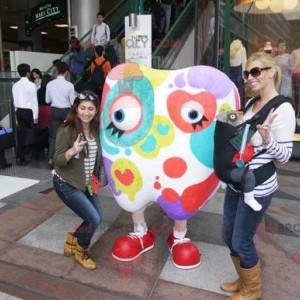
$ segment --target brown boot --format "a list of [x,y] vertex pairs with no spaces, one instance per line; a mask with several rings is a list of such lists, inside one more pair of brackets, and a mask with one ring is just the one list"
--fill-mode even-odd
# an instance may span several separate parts
[[75,258],[76,262],[80,264],[83,267],[87,269],[92,270],[96,269],[96,262],[90,257],[88,249],[86,249],[82,248],[79,244],[77,244],[75,252]]
[[[221,289],[227,292],[233,293],[238,292],[239,292],[241,288],[241,283],[240,276],[239,278],[232,282],[222,283],[221,285]],[[234,265],[236,271],[239,276],[240,264],[240,259],[239,257],[231,256],[232,261]]]
[[261,297],[262,293],[261,272],[260,264],[259,262],[256,266],[250,269],[246,269],[240,268],[240,276],[242,284],[242,286],[240,292],[226,299],[231,300],[259,300]]
[[65,241],[64,248],[64,255],[69,256],[70,256],[74,255],[77,244],[77,238],[73,235],[74,234],[69,232],[67,236],[66,243]]

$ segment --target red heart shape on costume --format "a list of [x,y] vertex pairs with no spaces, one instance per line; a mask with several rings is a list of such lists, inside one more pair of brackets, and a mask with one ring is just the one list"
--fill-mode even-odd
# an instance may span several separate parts
[[[167,105],[169,114],[174,124],[180,129],[184,132],[189,133],[195,133],[201,131],[210,126],[215,117],[216,113],[217,106],[216,102],[216,98],[213,94],[208,91],[203,91],[199,93],[195,94],[191,94],[181,90],[179,90],[172,93],[168,96]],[[190,108],[193,109],[193,108],[200,113],[203,114],[203,121],[193,124],[185,120],[182,116],[182,110],[185,106],[187,102],[192,102]],[[201,108],[201,110],[198,109]]]
[[127,186],[131,185],[134,179],[134,175],[132,171],[129,169],[125,169],[122,173],[120,170],[116,170],[115,173],[115,174],[118,179],[122,184]]

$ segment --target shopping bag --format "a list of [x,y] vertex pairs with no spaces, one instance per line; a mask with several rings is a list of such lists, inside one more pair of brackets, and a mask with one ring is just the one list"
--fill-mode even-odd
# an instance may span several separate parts
[[0,131],[0,150],[3,150],[11,148],[15,146],[15,139],[13,131],[11,128],[1,128]]

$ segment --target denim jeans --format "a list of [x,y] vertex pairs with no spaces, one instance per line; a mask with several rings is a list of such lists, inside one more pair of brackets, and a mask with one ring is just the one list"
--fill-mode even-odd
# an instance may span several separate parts
[[74,233],[74,236],[77,237],[79,245],[85,249],[89,247],[91,239],[102,219],[101,207],[99,200],[96,195],[90,195],[89,193],[85,193],[72,186],[66,182],[61,180],[58,176],[54,175],[53,180],[54,187],[58,195],[65,204],[76,214],[84,220]]
[[240,264],[242,268],[253,268],[258,262],[258,256],[253,239],[257,228],[271,202],[273,194],[265,197],[258,197],[254,198],[262,205],[262,210],[258,211],[255,211],[243,202],[243,193],[233,191],[231,188],[227,187],[225,195],[222,232],[222,236],[224,241],[231,251],[231,255],[240,257]]

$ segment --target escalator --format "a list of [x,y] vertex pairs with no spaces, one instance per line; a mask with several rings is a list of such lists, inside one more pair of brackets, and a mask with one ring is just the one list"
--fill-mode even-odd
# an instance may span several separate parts
[[[128,16],[131,10],[130,2],[132,1],[128,0],[121,0],[118,4],[111,9],[106,15],[104,22],[108,24],[110,28],[110,32],[113,33],[117,39],[120,35],[124,34],[124,20],[125,16]],[[92,27],[87,33],[82,36],[79,40],[82,45],[87,46],[85,49],[87,57],[88,58],[92,58],[93,54],[93,49],[89,47],[90,33],[91,35]],[[61,60],[66,62],[69,58],[70,51],[68,50],[67,52],[62,55]],[[52,66],[45,72],[47,73],[51,73],[53,66]]]
[[153,68],[166,69],[171,69],[172,66],[180,51],[181,51],[182,45],[184,45],[194,27],[195,23],[195,0],[190,0],[175,22],[171,27],[169,31],[154,50],[152,56],[152,64]]

